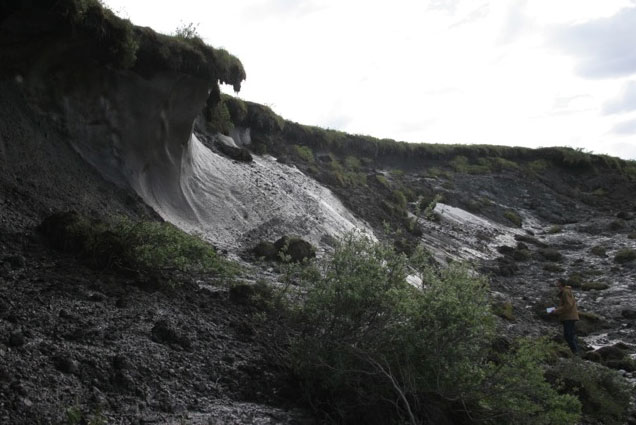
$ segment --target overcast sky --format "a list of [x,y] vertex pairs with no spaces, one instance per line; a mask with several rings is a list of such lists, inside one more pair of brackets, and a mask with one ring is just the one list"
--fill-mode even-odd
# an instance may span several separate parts
[[160,32],[173,33],[181,24],[195,23],[202,38],[210,45],[227,49],[241,60],[248,74],[239,97],[268,105],[285,118],[300,123],[411,142],[479,144],[495,144],[532,147],[547,146],[569,146],[636,160],[636,0],[225,0],[182,0],[174,1],[106,0],[106,5],[135,24],[151,27]]

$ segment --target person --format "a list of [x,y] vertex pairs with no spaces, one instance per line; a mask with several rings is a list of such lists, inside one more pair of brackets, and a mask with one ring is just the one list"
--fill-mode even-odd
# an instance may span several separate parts
[[557,286],[559,290],[559,296],[560,302],[557,308],[550,313],[558,316],[559,320],[562,321],[564,337],[572,352],[576,355],[578,354],[578,348],[576,340],[575,323],[579,320],[579,316],[575,299],[571,287],[566,285],[566,281],[561,278],[557,280]]

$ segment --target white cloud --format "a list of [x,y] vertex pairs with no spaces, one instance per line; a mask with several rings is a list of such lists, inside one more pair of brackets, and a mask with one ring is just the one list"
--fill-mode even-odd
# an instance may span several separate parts
[[592,20],[584,23],[562,27],[555,31],[554,39],[558,46],[567,54],[573,55],[578,60],[577,73],[586,78],[609,78],[632,75],[636,73],[636,50],[633,43],[636,39],[636,7],[630,7],[621,10],[613,16],[605,18]]
[[[623,136],[616,133],[618,115],[607,115],[608,111],[629,107],[630,102],[623,102],[625,77],[630,71],[636,25],[631,26],[634,12],[628,0],[530,0],[395,0],[391,2],[375,0],[246,0],[231,2],[187,0],[151,3],[140,0],[105,0],[117,10],[124,10],[133,22],[171,33],[182,22],[200,22],[199,31],[210,45],[226,48],[242,60],[248,75],[240,95],[245,99],[272,105],[278,114],[299,123],[324,126],[350,132],[413,142],[456,143],[484,143],[529,146],[567,145],[627,157]],[[608,30],[623,30],[622,37]]]
[[620,95],[604,104],[603,111],[606,115],[628,112],[636,110],[636,81],[633,80],[626,83],[622,89]]

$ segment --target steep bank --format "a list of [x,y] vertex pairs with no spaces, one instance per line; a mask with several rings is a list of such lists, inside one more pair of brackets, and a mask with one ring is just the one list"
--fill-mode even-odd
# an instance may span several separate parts
[[[174,275],[183,287],[164,291],[152,284],[153,276],[135,276],[88,268],[78,259],[46,248],[32,227],[54,210],[76,209],[92,216],[119,214],[157,218],[151,210],[189,230],[199,230],[223,247],[239,249],[283,231],[297,232],[316,241],[367,220],[381,239],[391,240],[400,251],[409,252],[422,241],[440,263],[467,259],[489,275],[500,316],[501,335],[559,335],[558,325],[543,319],[544,306],[553,304],[551,282],[563,274],[579,285],[576,289],[582,309],[595,315],[584,321],[587,334],[603,344],[626,343],[619,350],[634,354],[633,263],[613,260],[621,249],[634,248],[634,163],[557,148],[536,150],[496,147],[410,145],[304,127],[267,114],[265,106],[249,104],[242,119],[228,106],[237,145],[249,142],[254,163],[235,163],[210,142],[218,135],[210,121],[191,139],[192,124],[204,103],[209,106],[225,71],[205,55],[175,67],[156,56],[162,43],[179,48],[176,58],[187,57],[198,49],[166,40],[148,30],[131,27],[88,8],[75,16],[92,16],[88,23],[58,29],[60,18],[41,12],[31,24],[16,32],[19,13],[2,22],[3,57],[11,66],[3,70],[2,174],[0,330],[2,417],[8,422],[59,422],[76,410],[113,421],[210,422],[293,422],[296,416],[283,408],[299,394],[283,394],[285,373],[269,362],[272,346],[267,344],[279,330],[274,322],[263,325],[263,313],[230,301],[228,288],[210,276]],[[121,41],[138,41],[135,64],[119,48],[129,44],[109,43],[113,22],[123,26]],[[276,279],[253,268],[246,280]],[[102,28],[107,36],[94,40],[94,28]],[[200,120],[215,116],[204,110]],[[106,54],[90,54],[105,48]]]

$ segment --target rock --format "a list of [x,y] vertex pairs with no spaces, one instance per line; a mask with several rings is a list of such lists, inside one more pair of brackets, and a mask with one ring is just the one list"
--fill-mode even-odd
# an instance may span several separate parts
[[560,252],[553,248],[541,248],[538,252],[545,260],[555,262],[561,261],[562,257],[562,255]]
[[6,301],[2,299],[0,299],[0,314],[7,312],[10,308],[10,304]]
[[14,270],[21,269],[25,267],[26,266],[26,262],[25,258],[21,255],[15,254],[17,255],[11,255],[4,258],[4,262],[9,265],[10,268]]
[[131,365],[127,357],[122,355],[117,355],[112,358],[112,365],[115,370],[123,370],[130,369]]
[[514,260],[508,257],[499,257],[497,260],[498,267],[497,272],[500,276],[509,277],[507,276],[512,276],[518,271],[518,267]]
[[24,335],[22,332],[16,331],[11,334],[8,341],[8,345],[11,347],[19,347],[24,345],[26,340]]
[[611,360],[622,360],[626,356],[625,352],[618,348],[614,346],[606,346],[600,348],[596,351],[601,357],[604,361]]
[[630,309],[624,309],[626,310],[622,310],[621,314],[624,318],[633,320],[636,319],[636,310]]
[[262,258],[268,261],[275,261],[278,257],[278,252],[276,248],[272,242],[265,241],[261,241],[260,243],[255,246],[252,250],[253,255],[258,258]]
[[220,152],[232,159],[243,162],[252,162],[253,158],[247,149],[231,146],[219,141],[215,141],[214,145]]
[[53,357],[53,363],[56,369],[63,373],[68,374],[72,374],[76,375],[79,373],[79,369],[78,362],[71,358],[67,355],[57,355]]
[[68,211],[54,214],[44,219],[37,229],[45,238],[47,242],[51,247],[65,251],[76,252],[83,248],[84,238],[79,234],[75,232],[70,232],[68,229],[80,222],[80,217],[78,213],[74,211]]
[[97,293],[93,293],[87,298],[91,301],[96,302],[101,302],[105,300],[106,298],[107,297],[103,294],[99,293],[95,292]]
[[165,319],[161,319],[155,323],[151,331],[151,339],[156,342],[169,346],[176,345],[181,347],[187,350],[191,349],[191,341],[185,336],[181,335],[179,330],[178,330]]
[[64,319],[71,320],[75,319],[75,316],[70,313],[66,310],[65,309],[61,309],[58,315],[59,315],[60,318]]
[[316,254],[315,249],[310,243],[300,238],[296,237],[283,236],[273,244],[278,252],[281,252],[293,262],[300,262],[306,259],[314,258]]
[[634,216],[632,213],[624,211],[620,211],[620,212],[616,214],[616,217],[620,219],[627,220],[631,220],[635,217]]

